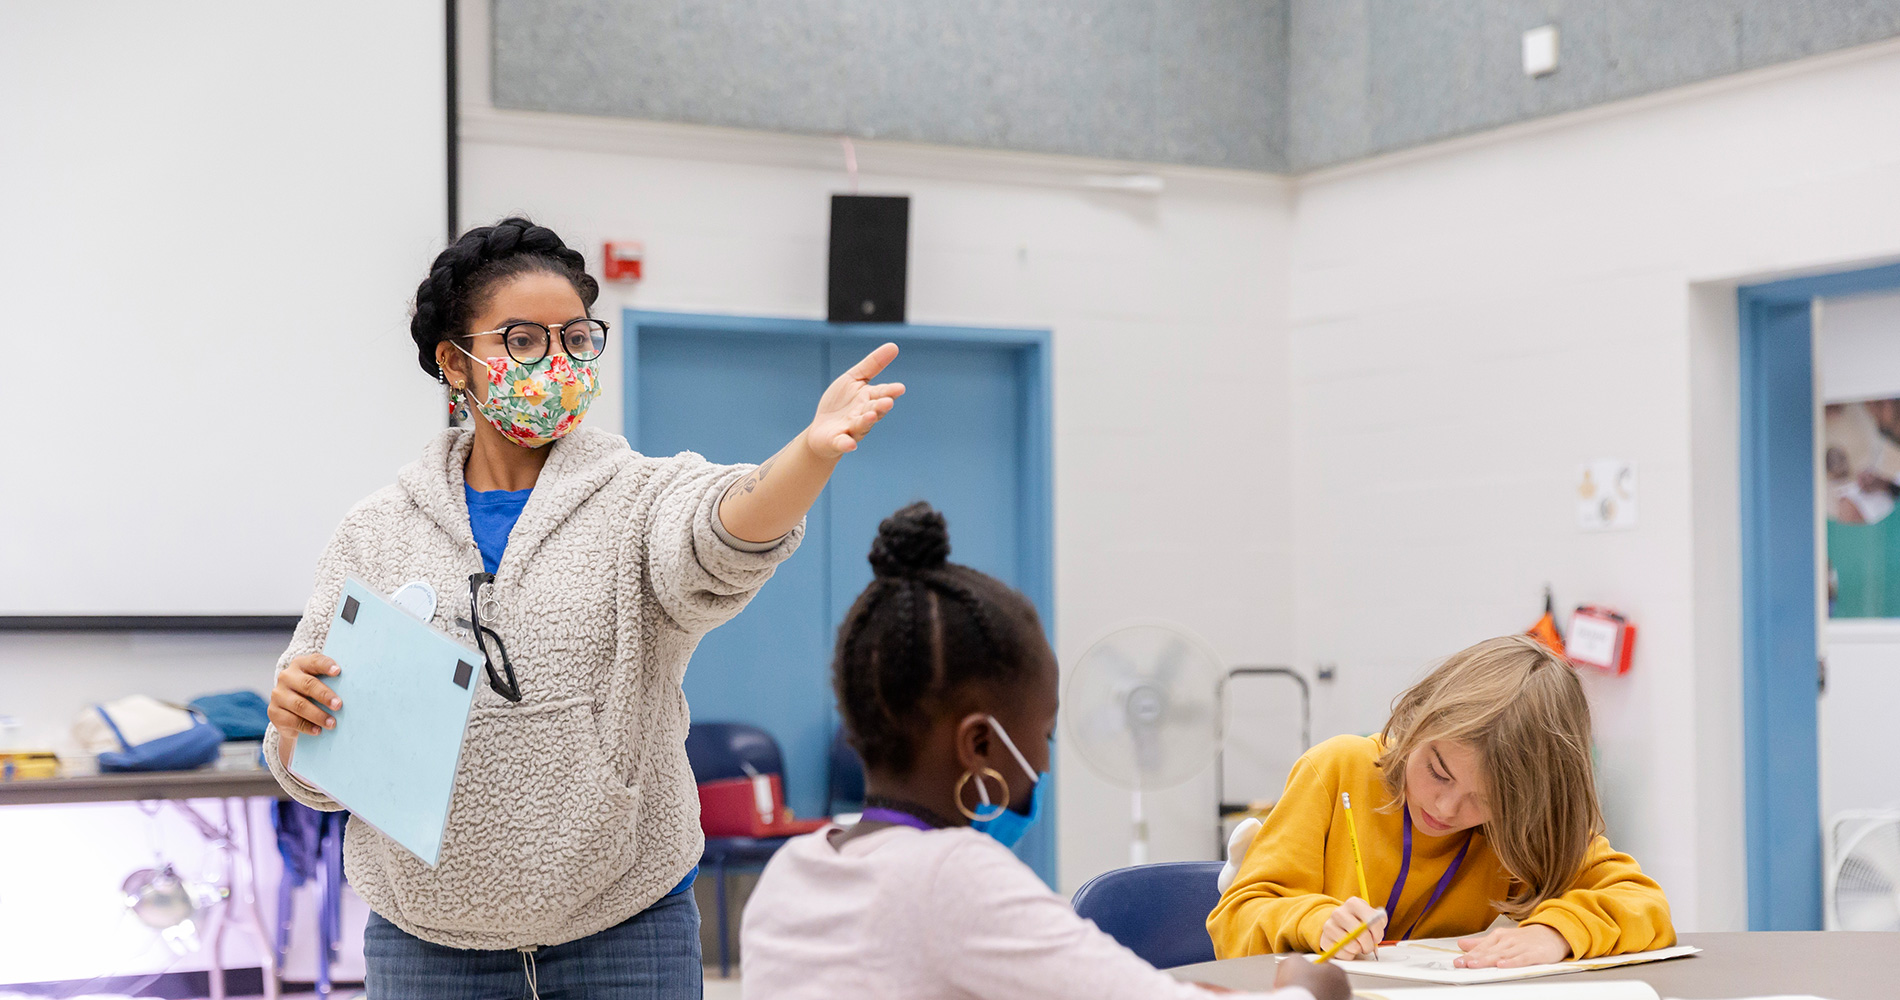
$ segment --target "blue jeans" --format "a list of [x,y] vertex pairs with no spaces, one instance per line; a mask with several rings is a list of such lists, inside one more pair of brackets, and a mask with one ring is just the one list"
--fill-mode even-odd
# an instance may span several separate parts
[[[701,1000],[703,984],[698,912],[692,893],[667,896],[623,923],[587,937],[534,951],[457,949],[422,941],[372,911],[365,932],[366,986],[369,1000],[517,1000],[537,995],[545,1000],[596,998],[600,1000]],[[531,969],[536,979],[531,991],[529,977]]]

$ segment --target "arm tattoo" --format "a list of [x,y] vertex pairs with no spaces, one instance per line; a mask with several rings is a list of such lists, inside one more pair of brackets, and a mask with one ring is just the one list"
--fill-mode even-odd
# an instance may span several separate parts
[[757,486],[765,477],[776,461],[777,455],[758,466],[754,471],[730,485],[723,499],[729,498],[741,492],[748,494],[754,492]]

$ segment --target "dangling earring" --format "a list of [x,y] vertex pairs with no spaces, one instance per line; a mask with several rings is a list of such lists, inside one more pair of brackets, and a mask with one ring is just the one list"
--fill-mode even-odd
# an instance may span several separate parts
[[[1006,781],[998,771],[989,767],[982,767],[974,771],[965,771],[956,784],[953,794],[956,806],[965,817],[976,822],[984,822],[995,819],[1007,810],[1010,797],[1010,791]],[[974,778],[976,782],[979,804],[983,807],[995,806],[995,811],[986,815],[980,815],[964,805],[961,796],[964,786]],[[984,776],[993,779],[1002,789],[1001,803],[992,804],[989,800],[987,789],[983,782]]]
[[466,389],[462,383],[454,383],[450,395],[450,416],[452,421],[461,422],[469,419],[469,414],[466,402]]

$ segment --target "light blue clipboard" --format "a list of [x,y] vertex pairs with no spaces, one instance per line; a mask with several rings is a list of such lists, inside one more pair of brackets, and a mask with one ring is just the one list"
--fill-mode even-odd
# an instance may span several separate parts
[[335,729],[298,738],[290,770],[299,778],[329,795],[432,867],[437,863],[482,655],[409,614],[355,578],[347,578],[333,616],[322,652],[340,665],[340,675],[324,679],[342,701]]

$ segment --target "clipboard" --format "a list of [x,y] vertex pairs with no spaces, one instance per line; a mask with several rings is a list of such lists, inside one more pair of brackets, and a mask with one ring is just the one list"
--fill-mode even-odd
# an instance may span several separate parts
[[354,577],[346,579],[322,651],[342,668],[339,676],[323,679],[343,702],[335,728],[298,738],[290,772],[338,801],[357,818],[365,821],[433,867],[438,860],[482,653],[434,629]]

